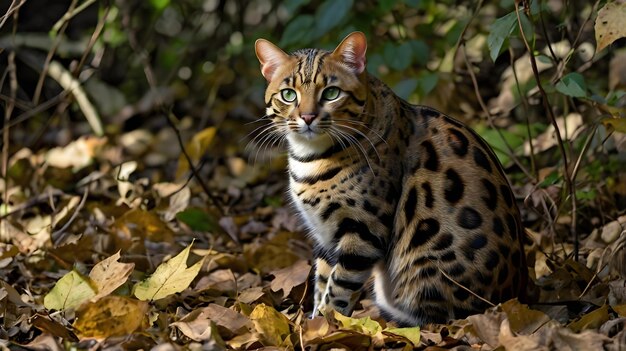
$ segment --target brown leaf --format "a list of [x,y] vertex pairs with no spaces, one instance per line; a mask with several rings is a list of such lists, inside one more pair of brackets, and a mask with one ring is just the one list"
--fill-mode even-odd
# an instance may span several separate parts
[[596,36],[597,48],[597,53],[618,39],[626,36],[626,0],[616,0],[611,2],[607,2],[598,12],[594,27]]
[[511,329],[513,332],[527,335],[533,333],[541,327],[551,320],[551,318],[543,312],[535,310],[531,310],[528,306],[520,303],[517,299],[513,299],[502,304],[502,309],[508,316]]
[[29,321],[34,326],[40,330],[48,333],[56,337],[60,337],[71,342],[75,342],[79,340],[77,336],[73,332],[73,331],[47,316],[44,316],[39,314],[35,314]]
[[270,272],[276,277],[272,281],[270,287],[272,291],[276,292],[282,289],[283,291],[283,297],[287,297],[294,287],[306,282],[312,267],[304,260],[300,260],[293,265],[282,269]]
[[248,318],[239,313],[227,308],[215,304],[211,304],[204,308],[195,310],[186,315],[178,321],[171,324],[171,326],[178,328],[183,334],[195,341],[202,341],[214,339],[222,343],[220,335],[212,325],[218,325],[227,329],[232,333],[236,335],[240,335],[252,328],[252,323]]
[[92,299],[92,302],[110,294],[123,284],[124,284],[134,269],[134,263],[124,263],[118,262],[120,255],[119,250],[117,253],[103,260],[94,266],[89,274],[89,277],[97,287],[97,294]]
[[113,336],[120,336],[127,335],[132,333],[140,328],[147,326],[147,312],[149,307],[148,303],[134,299],[118,296],[106,296],[95,302],[90,302],[83,305],[77,310],[76,314],[77,318],[74,322],[74,328],[77,330],[81,340],[92,338],[97,339],[102,339]]

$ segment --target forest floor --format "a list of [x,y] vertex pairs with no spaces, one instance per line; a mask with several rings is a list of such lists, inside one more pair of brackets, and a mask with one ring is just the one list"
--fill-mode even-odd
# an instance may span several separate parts
[[[64,147],[16,152],[7,163],[13,184],[8,190],[10,202],[2,211],[0,255],[0,303],[2,318],[0,345],[11,348],[46,349],[93,349],[105,347],[175,349],[183,347],[210,349],[306,348],[311,349],[344,348],[354,350],[372,348],[406,350],[417,348],[494,349],[620,350],[626,345],[626,286],[619,267],[609,264],[624,241],[625,215],[588,234],[581,244],[581,260],[572,260],[572,243],[553,244],[553,238],[528,230],[527,254],[533,280],[541,290],[540,301],[551,303],[526,306],[513,299],[479,314],[443,325],[428,325],[421,328],[399,328],[381,318],[367,295],[351,318],[336,314],[311,319],[311,246],[285,198],[285,159],[279,155],[258,159],[255,166],[233,152],[232,156],[212,157],[209,149],[222,138],[213,126],[195,134],[185,146],[190,160],[202,166],[198,172],[203,186],[191,175],[186,157],[181,155],[176,131],[167,128],[155,134],[139,129],[116,138],[81,137]],[[170,169],[176,182],[159,181],[168,177],[164,169]]]

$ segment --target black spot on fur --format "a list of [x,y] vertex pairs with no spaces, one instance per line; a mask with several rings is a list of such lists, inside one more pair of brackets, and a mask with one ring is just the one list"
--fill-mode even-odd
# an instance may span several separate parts
[[447,138],[450,146],[455,154],[461,157],[467,155],[469,142],[466,136],[459,130],[454,128],[449,128],[449,133]]
[[334,303],[337,307],[342,308],[346,308],[348,306],[348,302],[347,301],[339,300],[335,300]]
[[511,190],[507,184],[504,184],[500,185],[500,190],[505,201],[508,207],[510,208],[512,207],[514,202],[514,198],[513,194]]
[[448,262],[456,260],[456,255],[454,251],[449,251],[440,257],[440,260],[443,262]]
[[377,258],[373,257],[363,256],[357,254],[343,253],[338,257],[338,263],[342,265],[346,270],[351,270],[360,271],[367,270],[371,269],[376,262],[377,262]]
[[426,182],[422,184],[422,189],[424,190],[425,194],[425,203],[426,207],[431,208],[434,206],[434,200],[435,200],[433,195],[432,190],[430,183]]
[[471,249],[478,250],[486,246],[488,241],[485,235],[479,234],[472,239],[469,245]]
[[474,262],[475,258],[475,253],[477,253],[473,250],[466,250],[462,252],[464,253],[463,254],[466,258],[468,260],[471,262]]
[[504,233],[504,226],[502,220],[498,217],[494,217],[493,220],[493,226],[492,228],[494,233],[500,237],[503,237]]
[[438,171],[439,167],[439,162],[437,153],[432,143],[433,142],[427,141],[422,141],[421,145],[424,149],[426,158],[425,159],[424,167],[429,170],[434,171]]
[[363,209],[375,216],[377,215],[379,210],[378,207],[377,207],[372,204],[366,199],[364,202],[363,207]]
[[428,218],[420,221],[417,225],[414,232],[413,236],[411,240],[411,246],[414,248],[418,247],[424,244],[429,241],[439,232],[440,226],[439,222],[433,218]]
[[485,269],[488,271],[492,271],[496,268],[499,263],[500,259],[500,256],[497,251],[493,250],[490,250],[487,255],[487,259],[485,263]]
[[497,206],[498,194],[495,186],[492,182],[487,179],[483,178],[481,181],[483,185],[484,189],[486,193],[486,196],[482,196],[482,198],[486,205],[490,210],[495,210]]
[[[460,301],[464,301],[468,299],[470,295],[470,293],[466,290],[460,287],[459,287],[453,292],[454,298]],[[455,313],[455,317],[463,318],[462,314],[461,316],[460,316]],[[464,316],[466,316],[472,314],[471,312]]]
[[346,202],[348,206],[353,207],[356,205],[356,201],[352,198],[348,198],[347,200],[346,198]]
[[518,231],[518,227],[517,223],[515,219],[512,214],[507,214],[506,219],[507,226],[509,230],[510,235],[513,240],[517,240]]
[[479,272],[478,276],[477,274],[477,279],[481,284],[485,286],[489,286],[492,284],[493,280],[493,275],[490,273],[484,273],[484,274]]
[[510,247],[504,244],[499,244],[498,247],[500,253],[505,260],[508,259],[510,252]]
[[479,212],[474,209],[470,207],[463,207],[459,213],[457,220],[458,225],[466,229],[474,229],[479,227],[482,223],[482,218]]
[[445,234],[440,235],[434,247],[433,246],[433,250],[444,250],[448,248],[452,245],[454,238],[452,234],[448,233],[443,233]]
[[464,190],[464,185],[463,181],[458,173],[452,169],[448,169],[446,172],[446,178],[447,180],[445,185],[444,196],[446,200],[452,204],[456,204],[463,196]]
[[334,237],[336,241],[339,241],[345,234],[350,233],[354,233],[358,235],[360,239],[369,243],[375,248],[382,250],[385,246],[383,240],[379,237],[375,235],[370,231],[368,226],[363,222],[354,220],[350,218],[344,218],[340,223]]
[[341,206],[339,203],[335,202],[331,202],[326,208],[322,214],[322,217],[325,221],[326,220],[331,216],[333,212],[342,207]]
[[404,205],[404,210],[405,220],[407,225],[412,221],[415,214],[415,210],[417,205],[417,191],[414,187],[410,189],[410,190]]
[[423,108],[421,111],[422,115],[427,118],[436,118],[440,116],[442,114],[437,111],[433,109],[429,108]]
[[497,283],[501,285],[505,283],[508,277],[508,269],[507,265],[503,265],[498,275]]
[[456,263],[455,265],[451,267],[448,271],[448,274],[452,277],[458,277],[465,273],[466,269],[465,270],[465,266],[460,263]]
[[473,149],[473,155],[475,163],[490,173],[492,172],[492,168],[489,160],[486,155],[484,151],[479,148],[475,146]]

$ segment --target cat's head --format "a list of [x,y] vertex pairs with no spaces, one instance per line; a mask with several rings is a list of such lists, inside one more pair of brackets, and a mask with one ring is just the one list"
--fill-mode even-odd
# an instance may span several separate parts
[[353,135],[358,127],[358,122],[365,106],[367,94],[365,65],[366,61],[365,55],[367,46],[365,35],[360,32],[352,32],[332,52],[318,49],[304,49],[287,54],[275,45],[265,39],[258,39],[255,44],[256,54],[261,64],[261,72],[268,82],[265,98],[267,114],[272,120],[277,132],[286,137],[292,148],[298,145],[310,148],[323,148],[335,140],[346,140],[345,134]]

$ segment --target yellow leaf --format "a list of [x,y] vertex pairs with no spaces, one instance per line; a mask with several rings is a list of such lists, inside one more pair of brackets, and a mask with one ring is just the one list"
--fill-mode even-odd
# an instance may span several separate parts
[[[192,139],[185,147],[187,153],[194,164],[194,168],[201,158],[206,152],[208,148],[211,144],[215,136],[217,129],[214,127],[209,127],[194,135]],[[185,155],[181,153],[178,162],[178,167],[176,173],[176,179],[180,179],[190,169],[189,164]]]
[[626,317],[626,304],[620,304],[622,305],[618,305],[612,306],[612,309],[621,317]]
[[279,346],[290,332],[289,321],[285,316],[271,307],[264,304],[259,304],[254,309],[250,315],[250,318],[253,322],[257,331],[261,334],[263,343],[266,346]]
[[44,306],[48,309],[52,309],[61,310],[69,308],[75,308],[96,295],[96,289],[92,281],[88,278],[73,270],[66,274],[59,280],[48,294],[44,298]]
[[612,43],[616,40],[626,36],[626,0],[615,0],[617,1],[609,2],[599,10],[594,27],[597,45],[596,53],[600,51]]
[[626,118],[606,118],[601,120],[601,122],[605,127],[609,127],[616,131],[620,132],[621,133],[626,133]]
[[191,267],[187,267],[187,260],[192,244],[191,244],[176,256],[168,261],[159,265],[153,275],[134,286],[133,291],[134,296],[141,300],[157,300],[182,291],[187,288],[197,275],[203,264],[204,257]]
[[95,302],[91,302],[82,306],[76,313],[77,317],[73,325],[77,329],[80,339],[102,339],[113,336],[121,336],[130,334],[142,327],[147,327],[147,313],[149,305],[146,302],[119,296],[107,296]]
[[577,333],[585,329],[594,329],[598,328],[607,321],[609,320],[608,305],[605,305],[597,309],[584,315],[579,319],[568,324],[567,327],[571,330]]
[[338,320],[342,325],[342,327],[346,329],[355,331],[369,335],[375,335],[382,332],[382,328],[379,323],[373,320],[369,317],[360,318],[356,319],[356,318],[347,317],[336,311],[332,311],[334,312],[334,318]]
[[96,264],[92,269],[89,276],[97,288],[97,294],[92,298],[92,302],[110,294],[121,285],[124,284],[132,272],[134,267],[134,263],[122,263],[118,262],[120,255],[119,250],[117,253]]
[[510,327],[513,332],[524,334],[531,334],[544,324],[551,320],[549,316],[540,311],[530,309],[528,305],[522,304],[516,299],[512,299],[502,304],[502,309],[506,314],[510,321]]
[[414,347],[418,346],[420,341],[420,327],[410,327],[408,328],[389,328],[384,330],[385,333],[389,333],[401,336],[407,339],[411,342]]

